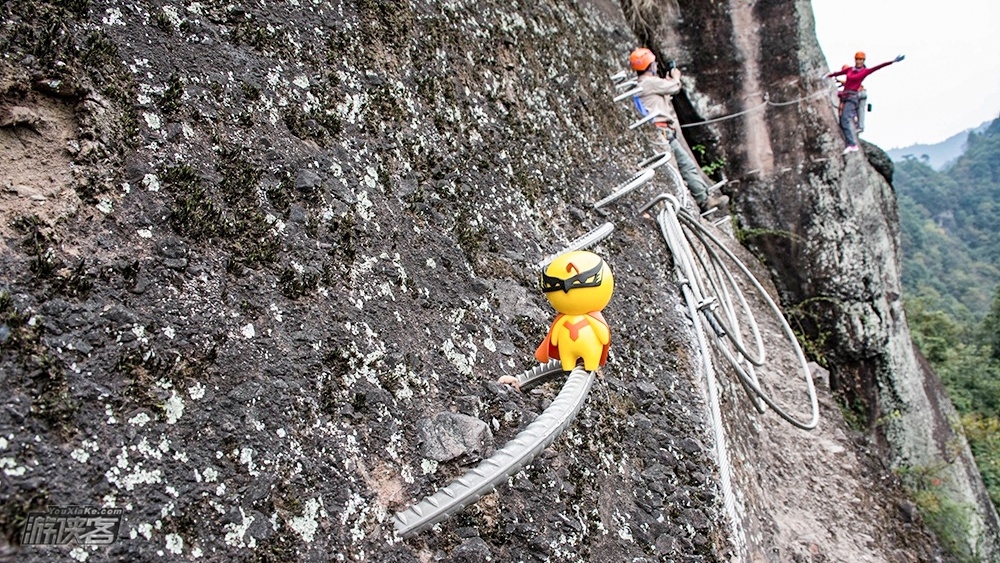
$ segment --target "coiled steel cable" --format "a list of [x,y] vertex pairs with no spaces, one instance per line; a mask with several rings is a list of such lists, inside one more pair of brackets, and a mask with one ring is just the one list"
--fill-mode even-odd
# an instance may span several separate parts
[[680,206],[676,198],[665,194],[659,201],[666,201],[665,209],[661,210],[656,219],[663,238],[673,256],[681,287],[686,288],[694,300],[694,309],[703,315],[707,324],[712,327],[715,337],[713,341],[717,346],[723,348],[723,354],[732,366],[757,412],[764,412],[764,404],[754,393],[750,381],[755,382],[756,375],[751,365],[743,366],[739,357],[726,353],[729,349],[720,345],[721,331],[714,318],[703,305],[708,301],[702,281],[695,268],[691,247],[686,245],[682,229],[675,217]]
[[778,320],[784,335],[791,345],[803,374],[809,399],[810,417],[805,423],[789,413],[781,407],[766,393],[761,388],[754,377],[747,383],[758,397],[780,416],[793,425],[802,429],[809,430],[815,428],[819,420],[818,400],[807,361],[795,335],[780,309],[757,279],[734,253],[713,234],[689,214],[685,214],[682,209],[676,213],[680,224],[689,229],[697,231],[727,256],[752,284],[773,314]]
[[[648,209],[658,201],[666,200],[670,202],[666,207],[669,213],[661,212],[657,217],[661,227],[661,232],[671,252],[682,269],[683,283],[691,285],[700,303],[704,301],[706,293],[702,282],[693,267],[694,261],[689,239],[685,237],[682,226],[698,233],[699,240],[709,241],[724,253],[752,284],[779,322],[783,333],[791,344],[803,373],[811,414],[807,421],[800,420],[778,404],[769,394],[764,391],[748,358],[741,353],[733,353],[726,345],[717,346],[733,368],[757,410],[762,411],[761,401],[794,426],[807,430],[815,429],[819,419],[818,401],[808,364],[795,336],[780,310],[768,293],[743,263],[722,242],[703,226],[671,196],[665,194],[644,207],[640,211]],[[708,316],[705,308],[699,308],[710,325],[718,319]],[[718,262],[718,267],[728,270],[726,265]],[[711,253],[714,262],[718,261],[718,255]],[[735,292],[740,292],[738,286],[731,284]],[[722,340],[721,335],[717,334],[716,344]]]

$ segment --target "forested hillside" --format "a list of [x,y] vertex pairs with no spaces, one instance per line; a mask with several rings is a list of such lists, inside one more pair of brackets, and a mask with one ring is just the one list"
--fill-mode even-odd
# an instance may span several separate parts
[[996,235],[1000,226],[1000,207],[997,202],[1000,191],[1000,120],[996,120],[984,133],[970,134],[966,151],[953,166],[942,172],[934,171],[925,161],[910,159],[897,163],[894,183],[898,193],[902,227],[904,263],[903,280],[909,303],[919,298],[928,309],[942,311],[961,322],[980,321],[988,311],[994,288],[1000,276],[1000,239]]
[[897,164],[895,179],[902,225],[903,281],[906,294],[906,311],[915,342],[945,383],[955,405],[961,413],[963,426],[994,504],[1000,506],[1000,321],[1000,240],[996,233],[1000,228],[997,199],[1000,194],[1000,122],[999,118],[983,133],[970,135],[967,150],[953,166],[942,172],[936,172],[924,161],[909,159]]

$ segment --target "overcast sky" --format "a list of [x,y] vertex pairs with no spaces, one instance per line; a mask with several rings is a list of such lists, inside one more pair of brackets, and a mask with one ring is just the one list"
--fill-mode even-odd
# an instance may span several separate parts
[[937,2],[906,0],[812,0],[817,36],[831,70],[839,70],[843,64],[853,64],[853,54],[858,50],[866,52],[868,67],[894,58],[898,54],[906,54],[906,60],[881,69],[864,80],[873,110],[866,118],[866,130],[861,136],[885,149],[900,148],[915,144],[935,144],[959,132],[1000,116],[1000,0],[952,0]]

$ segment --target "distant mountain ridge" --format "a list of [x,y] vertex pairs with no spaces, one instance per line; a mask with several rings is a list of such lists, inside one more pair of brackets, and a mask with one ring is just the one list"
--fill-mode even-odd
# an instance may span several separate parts
[[943,141],[935,144],[916,144],[901,148],[892,149],[885,151],[895,163],[910,157],[914,157],[921,161],[924,155],[928,156],[927,164],[936,171],[940,171],[952,163],[963,154],[969,134],[973,132],[979,133],[985,130],[993,120],[984,122],[975,128],[967,129],[950,137]]

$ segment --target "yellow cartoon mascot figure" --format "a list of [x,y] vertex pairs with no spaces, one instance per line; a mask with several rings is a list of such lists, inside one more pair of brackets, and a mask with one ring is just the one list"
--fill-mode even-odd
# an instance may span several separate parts
[[593,371],[606,363],[610,344],[610,329],[600,311],[608,304],[612,295],[614,282],[610,268],[598,255],[585,251],[571,251],[558,256],[546,266],[541,276],[541,289],[558,313],[545,338],[536,351],[535,356],[542,363],[558,357],[564,371],[571,371],[577,364],[578,358],[583,360],[584,370]]

